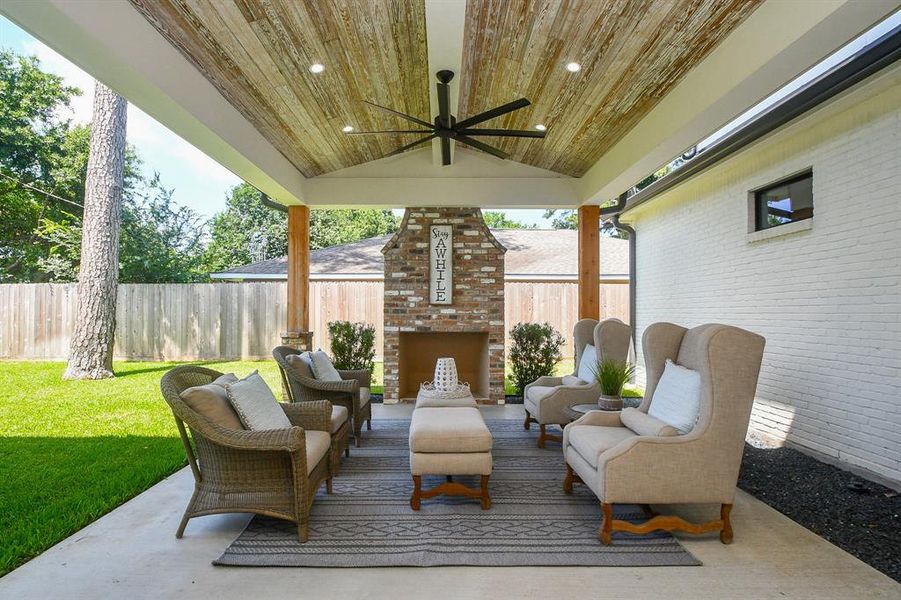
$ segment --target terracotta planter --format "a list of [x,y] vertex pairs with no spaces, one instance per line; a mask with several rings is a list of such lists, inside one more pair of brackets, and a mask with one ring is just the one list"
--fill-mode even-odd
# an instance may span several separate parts
[[612,396],[601,394],[598,400],[598,405],[601,410],[622,410],[623,406],[623,401],[620,395]]

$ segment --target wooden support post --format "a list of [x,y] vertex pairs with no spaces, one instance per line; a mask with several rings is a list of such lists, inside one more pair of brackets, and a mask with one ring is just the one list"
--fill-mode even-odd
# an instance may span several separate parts
[[303,349],[311,349],[312,335],[310,331],[309,298],[309,242],[310,238],[309,227],[309,210],[307,206],[293,205],[288,207],[288,246],[287,269],[287,331],[283,336],[284,343]]
[[600,207],[595,205],[586,205],[580,207],[578,211],[579,229],[578,248],[579,292],[579,308],[578,313],[579,319],[600,319],[600,264],[599,241]]

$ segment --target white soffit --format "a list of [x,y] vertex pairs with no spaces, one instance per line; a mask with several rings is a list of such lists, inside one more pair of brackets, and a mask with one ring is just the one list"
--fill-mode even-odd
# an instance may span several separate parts
[[754,12],[693,70],[643,119],[619,142],[610,149],[578,182],[580,203],[597,204],[614,198],[685,150],[773,92],[897,9],[901,4],[896,0],[768,0]]
[[125,0],[5,0],[0,3],[0,12],[95,78],[101,81],[190,143],[240,177],[283,204],[299,204],[303,195],[303,175],[250,124],[187,59],[165,39]]

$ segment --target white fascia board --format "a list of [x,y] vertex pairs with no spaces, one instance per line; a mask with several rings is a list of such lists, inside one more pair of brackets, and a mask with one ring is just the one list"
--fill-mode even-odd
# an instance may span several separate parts
[[126,0],[7,0],[0,3],[0,12],[95,78],[113,89],[149,115],[234,173],[279,202],[285,204],[302,204],[304,178],[300,171],[257,131],[180,52],[152,27],[148,21]]
[[724,40],[640,121],[636,126],[593,165],[579,181],[579,203],[596,204],[614,198],[688,148],[766,97],[867,29],[899,8],[899,0],[767,0]]
[[477,178],[313,178],[306,181],[305,196],[307,204],[314,207],[344,207],[365,206],[388,207],[430,206],[470,206],[499,208],[572,207],[578,203],[575,186],[570,180],[560,179]]

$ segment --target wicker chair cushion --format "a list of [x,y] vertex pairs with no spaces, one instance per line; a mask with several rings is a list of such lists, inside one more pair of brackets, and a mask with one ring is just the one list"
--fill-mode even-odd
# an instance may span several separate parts
[[226,386],[226,392],[231,403],[245,427],[250,430],[262,430],[285,429],[293,427],[291,423],[268,386],[256,370],[247,377]]
[[318,350],[310,354],[313,373],[316,379],[322,381],[342,381],[341,376],[335,368],[331,360],[325,352]]
[[224,388],[227,384],[234,383],[240,379],[233,373],[227,373],[218,377],[211,383]]
[[346,407],[338,405],[333,405],[330,420],[330,433],[333,434],[337,432],[340,428],[348,419],[348,411]]
[[360,401],[360,407],[364,406],[370,402],[371,397],[371,393],[369,387],[359,387]]
[[180,393],[180,398],[193,410],[213,423],[229,429],[240,430],[244,429],[238,415],[233,408],[224,387],[214,382],[211,384],[192,387],[186,389]]
[[285,359],[289,367],[291,367],[300,376],[312,379],[315,378],[312,369],[309,351],[299,355],[295,354],[288,355]]
[[331,436],[328,432],[312,430],[305,430],[306,467],[307,475],[310,475],[316,466],[329,451],[331,443]]

